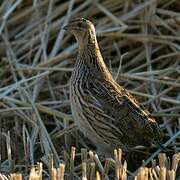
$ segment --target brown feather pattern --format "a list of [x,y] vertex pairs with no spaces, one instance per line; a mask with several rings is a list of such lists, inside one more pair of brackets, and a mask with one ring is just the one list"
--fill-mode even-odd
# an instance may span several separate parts
[[93,25],[90,21],[80,18],[82,19],[77,19],[69,23],[66,27],[77,39],[79,46],[79,52],[71,78],[70,83],[70,96],[72,112],[74,119],[80,130],[100,148],[103,148],[103,151],[109,151],[109,148],[116,147],[120,147],[125,149],[133,147],[137,145],[142,145],[156,141],[161,142],[162,137],[160,128],[157,122],[150,115],[147,110],[141,107],[135,98],[130,95],[125,89],[115,82],[105,64],[101,55],[96,38],[95,29]]

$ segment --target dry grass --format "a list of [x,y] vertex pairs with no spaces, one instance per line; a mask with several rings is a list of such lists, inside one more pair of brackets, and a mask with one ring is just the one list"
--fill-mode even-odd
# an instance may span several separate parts
[[[34,180],[49,179],[53,180],[76,179],[80,179],[80,176],[84,180],[92,180],[96,179],[103,180],[108,180],[114,178],[117,180],[126,180],[128,176],[129,179],[142,180],[150,179],[161,180],[169,179],[170,180],[174,180],[176,176],[179,160],[180,162],[180,153],[174,154],[172,161],[171,163],[165,153],[160,153],[158,157],[159,163],[154,160],[151,168],[144,167],[140,167],[137,173],[132,173],[127,170],[127,161],[122,162],[122,153],[121,149],[114,150],[114,159],[108,157],[103,164],[100,161],[97,154],[95,154],[90,150],[87,154],[87,149],[81,149],[81,163],[74,167],[75,163],[75,158],[78,158],[78,154],[75,154],[75,148],[72,146],[70,156],[68,157],[68,161],[59,164],[57,168],[54,168],[54,163],[52,155],[49,158],[50,161],[49,166],[49,172],[43,173],[43,168],[42,163],[38,163],[36,166],[31,168],[28,178],[30,180]],[[2,175],[4,174],[0,174],[0,178],[4,179],[6,178],[12,180],[21,180],[23,177],[23,175],[19,173],[14,173],[7,176]],[[46,175],[48,174],[48,177],[43,177]]]
[[[116,80],[133,94],[143,105],[147,107],[160,124],[164,135],[164,153],[172,158],[174,154],[180,151],[180,96],[179,92],[180,86],[180,39],[179,35],[180,15],[180,0],[114,0],[92,1],[72,0],[68,1],[46,0],[41,1],[33,0],[9,0],[0,2],[0,172],[7,173],[19,172],[27,178],[31,167],[38,162],[43,162],[43,177],[48,177],[50,172],[63,174],[65,165],[65,177],[79,179],[83,176],[102,178],[106,179],[105,174],[109,172],[110,179],[114,176],[118,176],[119,170],[126,177],[131,175],[123,171],[122,167],[135,174],[139,172],[139,178],[147,176],[147,171],[151,174],[157,173],[157,179],[167,179],[162,175],[175,176],[171,167],[163,165],[164,161],[160,161],[159,169],[153,164],[152,169],[141,168],[138,172],[137,169],[143,166],[150,166],[150,162],[157,157],[162,150],[157,147],[142,147],[122,156],[124,164],[120,166],[116,162],[116,158],[104,162],[92,153],[90,157],[91,163],[83,162],[89,151],[95,150],[92,143],[79,132],[74,124],[70,109],[69,92],[69,80],[77,54],[77,45],[71,35],[67,34],[60,28],[72,18],[79,17],[85,17],[93,21],[96,27],[99,43],[106,63]],[[52,170],[52,163],[48,154],[53,154],[53,164],[57,168],[60,163],[60,170]],[[70,149],[74,145],[79,153],[83,147],[83,152],[75,155]],[[114,172],[109,166],[113,161],[115,165]],[[42,166],[37,172],[42,172]],[[32,169],[32,173],[37,171]],[[51,171],[48,170],[51,165]]]

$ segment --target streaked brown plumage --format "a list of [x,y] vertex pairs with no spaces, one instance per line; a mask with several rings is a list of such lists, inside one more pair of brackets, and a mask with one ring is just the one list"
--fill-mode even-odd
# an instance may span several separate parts
[[139,145],[143,145],[146,143],[156,142],[160,143],[161,139],[161,131],[156,121],[149,115],[148,111],[143,109],[136,100],[119,85],[115,82],[105,64],[98,46],[94,25],[89,21],[83,18],[73,20],[66,26],[64,28],[74,35],[79,45],[79,51],[74,70],[71,77],[70,86],[70,96],[72,112],[76,123],[81,131],[91,140],[93,141],[98,148],[105,152],[110,152],[114,148],[119,147],[127,149]]

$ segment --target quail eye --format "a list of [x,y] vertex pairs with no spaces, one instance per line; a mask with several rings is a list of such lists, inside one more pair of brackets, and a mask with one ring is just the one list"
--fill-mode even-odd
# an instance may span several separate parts
[[78,27],[82,27],[82,23],[79,22],[78,25]]
[[79,29],[80,28],[85,28],[83,29],[87,28],[87,27],[86,23],[80,22],[78,24]]

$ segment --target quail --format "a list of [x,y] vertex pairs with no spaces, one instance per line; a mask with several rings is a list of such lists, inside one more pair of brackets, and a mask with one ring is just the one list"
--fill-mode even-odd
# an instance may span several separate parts
[[99,152],[100,151],[109,154],[115,148],[119,147],[126,150],[139,145],[149,144],[154,142],[159,144],[161,143],[162,135],[160,127],[153,117],[151,117],[150,113],[139,104],[136,99],[114,80],[110,72],[105,64],[99,48],[96,36],[95,28],[92,22],[84,18],[78,18],[69,22],[64,28],[69,33],[74,35],[78,44],[78,53],[74,69],[71,76],[70,83],[70,97],[72,113],[75,121],[80,131],[96,145]]

